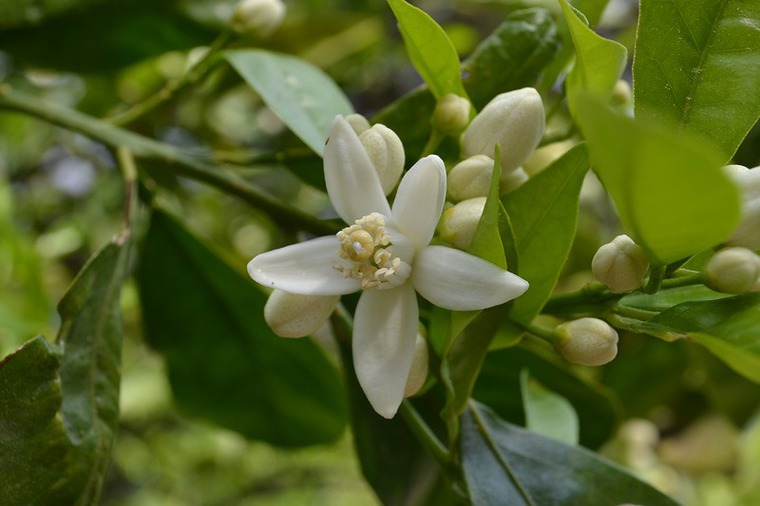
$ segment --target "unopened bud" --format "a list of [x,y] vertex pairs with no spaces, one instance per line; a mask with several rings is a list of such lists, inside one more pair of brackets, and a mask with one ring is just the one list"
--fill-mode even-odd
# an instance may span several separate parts
[[471,106],[468,100],[455,94],[446,94],[437,103],[433,114],[432,123],[435,128],[446,135],[457,135],[463,132],[469,121],[470,112]]
[[499,143],[501,156],[501,169],[503,174],[513,171],[522,165],[539,144],[543,134],[545,123],[543,104],[540,96],[534,88],[523,88],[498,95],[474,118],[463,134],[461,140],[463,155],[467,157],[482,154],[493,156],[495,145]]
[[646,255],[642,248],[626,235],[619,235],[612,241],[600,247],[592,259],[592,270],[597,279],[607,286],[610,291],[616,293],[630,292],[642,286],[644,277],[649,267],[649,263]]
[[722,168],[738,187],[741,195],[741,219],[731,238],[727,241],[728,245],[745,247],[754,250],[760,250],[760,166],[751,169],[738,165],[729,165]]
[[286,8],[282,0],[240,0],[235,7],[231,20],[231,25],[234,31],[242,35],[254,35],[260,37],[266,37],[276,30],[281,25],[286,13]]
[[409,374],[405,388],[404,397],[409,397],[415,395],[425,383],[428,373],[428,348],[426,340],[422,335],[418,333],[416,339],[413,359]]
[[442,239],[452,244],[457,248],[461,250],[467,250],[473,239],[485,206],[486,197],[477,197],[471,199],[465,200],[444,211],[439,224],[439,231]]
[[725,293],[740,294],[753,290],[760,277],[760,257],[749,249],[741,247],[729,247],[719,251],[710,259],[703,270],[706,285],[714,290]]
[[359,135],[359,139],[367,152],[380,179],[381,186],[386,196],[390,194],[397,184],[402,174],[405,161],[404,147],[398,135],[383,124],[376,124]]
[[622,105],[630,103],[633,97],[631,86],[627,81],[623,80],[618,80],[615,84],[612,91],[611,101],[613,105]]
[[345,119],[357,135],[360,135],[366,131],[370,129],[370,123],[363,115],[356,113],[345,116]]
[[295,294],[278,290],[274,290],[266,302],[264,309],[265,320],[275,334],[281,337],[303,337],[313,334],[326,322],[334,310],[339,300],[339,296],[325,295],[309,295]]
[[508,173],[502,174],[500,181],[500,194],[505,194],[513,191],[529,180],[529,174],[521,167],[518,168]]
[[582,365],[593,366],[600,366],[613,360],[617,354],[618,335],[615,329],[601,319],[585,317],[564,323],[556,327],[555,332],[556,338],[554,344],[557,351],[569,362]]
[[447,187],[450,198],[454,201],[459,201],[477,197],[483,197],[488,195],[492,174],[494,167],[494,160],[488,156],[484,155],[476,155],[462,161],[453,167],[448,175]]

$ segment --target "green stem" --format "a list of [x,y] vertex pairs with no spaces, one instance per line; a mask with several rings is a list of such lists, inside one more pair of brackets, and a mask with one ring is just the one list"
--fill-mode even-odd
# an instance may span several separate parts
[[437,148],[440,144],[445,136],[436,128],[433,128],[430,136],[426,144],[420,157],[421,158],[434,153]]
[[514,323],[523,327],[526,331],[535,336],[540,338],[548,343],[553,344],[556,338],[556,335],[553,329],[532,323],[531,324],[523,325],[513,321]]
[[567,307],[582,306],[593,306],[597,307],[602,304],[609,303],[621,298],[626,294],[615,293],[611,292],[602,283],[596,282],[586,284],[580,289],[575,291],[552,296],[547,302],[543,311],[550,314],[566,312]]
[[273,196],[262,191],[235,175],[215,166],[206,158],[128,131],[68,108],[55,104],[43,102],[36,97],[14,90],[8,86],[0,86],[0,109],[12,110],[31,115],[56,125],[78,132],[110,146],[128,148],[135,157],[162,162],[157,167],[169,171],[177,175],[200,181],[233,195],[266,212],[277,222],[317,234],[332,234],[341,227],[339,223],[319,220],[307,213],[290,207]]
[[125,199],[124,228],[128,231],[134,231],[137,219],[138,198],[137,191],[137,168],[131,152],[128,148],[121,146],[116,149],[117,157],[124,181],[125,189]]
[[232,32],[224,31],[214,40],[203,57],[184,73],[180,79],[168,81],[160,90],[143,101],[134,105],[128,109],[107,119],[110,123],[121,126],[131,123],[172,99],[179,93],[200,80],[207,75],[209,70],[213,68],[214,61],[218,54],[232,39]]
[[650,269],[650,273],[649,278],[646,285],[643,287],[642,291],[647,294],[652,294],[656,293],[660,289],[666,269],[665,264],[660,266],[652,266]]
[[[701,273],[698,272],[696,273],[687,274],[668,279],[663,280],[661,284],[661,289],[674,288],[695,285],[699,284],[703,284],[704,279]],[[678,274],[678,271],[675,273]]]
[[399,412],[404,419],[408,427],[412,431],[423,446],[430,454],[444,469],[451,464],[451,455],[449,451],[441,442],[414,407],[412,403],[408,400],[404,400],[399,408]]
[[618,306],[614,308],[614,313],[623,317],[635,319],[643,321],[647,321],[654,316],[659,313],[656,311],[651,311],[643,309],[634,308],[629,306]]

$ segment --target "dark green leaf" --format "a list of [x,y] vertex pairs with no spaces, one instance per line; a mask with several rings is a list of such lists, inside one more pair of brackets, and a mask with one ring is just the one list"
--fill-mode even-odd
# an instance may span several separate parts
[[241,433],[247,437],[285,446],[298,446],[332,441],[342,433],[347,415],[343,390],[336,370],[316,344],[308,339],[283,339],[274,335],[263,320],[263,312],[266,296],[164,213],[155,211],[144,246],[138,277],[145,330],[148,342],[166,357],[171,384],[176,400],[185,411]]
[[729,160],[760,115],[760,34],[760,2],[743,0],[641,0],[633,73],[636,116],[674,124],[720,147],[720,162]]
[[436,99],[450,93],[466,97],[466,93],[462,84],[459,57],[453,44],[444,31],[427,13],[403,0],[387,0],[398,21],[398,26],[404,40],[410,60],[425,82]]
[[78,10],[91,4],[102,3],[103,0],[48,0],[44,1],[34,0],[15,0],[13,1],[0,3],[0,28],[6,28],[19,26],[39,24],[43,19],[73,10]]
[[463,468],[473,506],[505,504],[514,505],[563,505],[586,504],[592,505],[643,504],[650,506],[676,506],[675,501],[635,478],[622,468],[585,449],[564,444],[530,432],[501,420],[487,407],[473,402],[463,416],[461,446]]
[[250,86],[254,88],[266,103],[301,140],[321,156],[334,117],[339,114],[347,115],[353,112],[352,106],[342,91],[329,76],[316,67],[294,56],[279,54],[261,50],[232,50],[223,52],[224,56]]
[[591,152],[594,168],[615,202],[621,220],[629,235],[644,248],[653,263],[665,264],[684,258],[715,245],[727,238],[734,229],[739,217],[739,199],[736,186],[720,171],[721,158],[709,145],[657,127],[649,123],[618,115],[595,101],[585,98],[579,104],[580,122]]
[[526,427],[532,431],[550,438],[572,445],[578,443],[578,417],[571,403],[564,398],[545,388],[541,384],[530,378],[528,370],[524,369],[520,375],[520,383],[526,423]]
[[578,145],[515,191],[503,197],[503,202],[514,228],[515,242],[520,264],[518,274],[530,283],[530,287],[526,293],[515,300],[509,317],[526,325],[537,315],[552,292],[569,253],[575,234],[578,210],[578,200],[582,183],[589,166],[588,155],[585,145]]

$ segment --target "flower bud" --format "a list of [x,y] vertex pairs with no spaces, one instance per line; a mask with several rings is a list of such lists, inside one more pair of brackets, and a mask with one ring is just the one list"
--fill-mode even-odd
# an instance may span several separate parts
[[468,157],[480,154],[492,156],[497,142],[500,146],[502,175],[520,167],[537,147],[543,135],[545,121],[542,100],[535,88],[523,88],[498,95],[474,118],[461,137],[463,156]]
[[446,94],[437,102],[432,119],[432,123],[435,128],[446,135],[457,135],[463,132],[469,121],[471,104],[467,99],[454,94]]
[[749,249],[741,247],[729,247],[719,251],[710,259],[703,270],[706,285],[712,289],[726,293],[738,294],[753,290],[760,277],[760,257]]
[[555,332],[556,338],[554,344],[557,351],[569,362],[582,365],[597,366],[605,364],[613,360],[617,353],[618,334],[615,329],[601,319],[585,317],[564,323],[556,327]]
[[597,279],[607,286],[610,291],[616,293],[630,292],[642,286],[644,277],[649,267],[648,259],[642,248],[626,235],[619,235],[609,243],[600,247],[592,259],[592,270]]
[[404,397],[410,397],[416,394],[424,384],[428,373],[428,348],[426,340],[419,332],[416,337],[413,360],[405,388]]
[[739,188],[741,196],[741,219],[731,238],[727,241],[728,245],[745,247],[754,250],[760,250],[760,168],[749,169],[739,165],[728,165],[723,168],[724,172],[730,177]]
[[529,177],[528,173],[521,167],[518,168],[508,173],[502,174],[500,181],[500,194],[504,194],[512,192],[528,181]]
[[460,250],[467,250],[472,241],[478,226],[486,201],[486,197],[477,197],[463,201],[448,209],[443,213],[439,226],[440,235],[442,239],[452,244]]
[[448,175],[447,187],[450,198],[454,201],[460,201],[472,198],[487,196],[494,166],[494,160],[488,156],[484,155],[476,155],[462,161],[453,167]]
[[285,4],[280,0],[240,0],[235,7],[231,20],[231,25],[234,31],[242,35],[254,35],[260,37],[266,37],[276,30],[280,25],[285,17],[286,9]]
[[376,124],[359,135],[359,139],[367,152],[380,179],[381,186],[386,196],[390,194],[397,184],[402,174],[405,161],[405,155],[402,142],[396,133],[384,125]]
[[265,320],[275,334],[281,337],[304,337],[312,334],[318,330],[328,319],[338,303],[339,296],[327,295],[306,295],[289,293],[279,290],[274,290],[265,304],[264,313]]
[[631,86],[627,81],[623,80],[618,80],[615,84],[612,91],[611,101],[613,105],[623,105],[627,104],[631,102],[633,97]]
[[366,131],[370,129],[370,123],[363,115],[356,113],[345,116],[345,119],[357,135],[360,135]]

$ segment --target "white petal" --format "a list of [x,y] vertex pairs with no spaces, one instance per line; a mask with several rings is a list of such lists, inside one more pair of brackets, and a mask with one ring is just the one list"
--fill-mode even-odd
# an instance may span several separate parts
[[375,212],[388,216],[390,215],[390,209],[378,176],[370,159],[358,136],[346,119],[339,115],[334,119],[324,151],[324,168],[327,191],[333,206],[340,217],[347,223],[352,224],[358,219]]
[[412,240],[417,251],[427,246],[432,238],[443,208],[446,192],[446,171],[442,160],[437,155],[430,155],[421,159],[409,170],[400,183],[393,206],[392,213],[393,221],[398,230]]
[[411,284],[407,283],[397,288],[388,290],[369,290],[362,293],[355,312],[353,339],[353,352],[354,364],[358,380],[368,399],[377,413],[386,418],[393,418],[404,397],[405,388],[413,359],[418,326],[418,308],[415,293]]
[[429,301],[442,308],[461,311],[483,309],[501,304],[522,295],[528,288],[528,283],[517,275],[504,270],[480,258],[458,250],[442,246],[429,246],[419,253],[413,266],[412,281],[416,290]]
[[312,295],[340,295],[354,292],[360,289],[360,280],[346,278],[334,266],[338,261],[337,252],[340,244],[335,236],[326,236],[264,253],[253,258],[248,264],[248,272],[253,279],[262,285],[292,293]]

